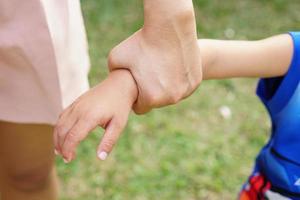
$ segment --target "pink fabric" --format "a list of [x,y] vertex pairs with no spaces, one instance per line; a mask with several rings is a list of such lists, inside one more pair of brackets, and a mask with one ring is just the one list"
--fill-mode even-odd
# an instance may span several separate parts
[[0,120],[24,123],[39,123],[54,124],[63,107],[69,104],[82,93],[88,89],[88,83],[87,76],[89,68],[89,63],[86,40],[79,0],[0,0]]

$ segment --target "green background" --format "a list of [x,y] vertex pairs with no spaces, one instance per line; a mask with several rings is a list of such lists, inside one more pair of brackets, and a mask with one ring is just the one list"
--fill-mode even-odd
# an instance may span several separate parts
[[[80,146],[78,150],[78,158],[70,164],[66,165],[58,157],[57,162],[61,183],[62,199],[91,200],[99,199],[104,200],[140,200],[153,199],[174,200],[217,199],[228,200],[235,199],[242,184],[250,173],[255,155],[268,139],[270,124],[266,111],[255,95],[256,79],[235,79],[232,80],[204,81],[193,96],[177,105],[154,111],[144,116],[131,115],[128,125],[113,152],[105,163],[96,159],[96,148],[103,132],[99,129],[95,130]],[[238,39],[258,39],[293,30],[297,30],[300,22],[300,4],[298,0],[194,0],[196,10],[198,34],[199,38]],[[140,28],[143,23],[143,14],[141,0],[83,0],[82,5],[89,42],[92,67],[89,78],[92,86],[104,79],[107,74],[106,57],[111,48]],[[223,106],[228,106],[232,112],[232,117],[228,119],[222,117],[219,110]]]

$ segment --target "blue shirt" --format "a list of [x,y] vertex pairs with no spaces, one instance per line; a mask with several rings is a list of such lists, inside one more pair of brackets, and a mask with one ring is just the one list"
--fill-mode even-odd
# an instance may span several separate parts
[[300,32],[293,32],[289,33],[293,40],[294,48],[293,57],[288,71],[284,77],[267,78],[261,79],[258,84],[257,93],[267,109],[271,118],[272,124],[272,133],[269,141],[265,147],[261,151],[257,158],[254,173],[259,172],[263,174],[272,184],[271,190],[284,194],[293,199],[300,199]]

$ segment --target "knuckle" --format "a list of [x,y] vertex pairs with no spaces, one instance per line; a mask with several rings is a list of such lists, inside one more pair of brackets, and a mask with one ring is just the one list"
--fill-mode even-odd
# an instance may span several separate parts
[[[150,108],[154,108],[163,106],[167,105],[176,104],[189,95],[196,89],[201,82],[201,78],[196,78],[192,80],[180,81],[172,80],[174,81],[166,81],[164,82],[160,81],[160,83],[154,87],[149,88],[149,86],[144,92],[139,95],[139,101],[144,103],[141,107],[145,107],[145,105]],[[139,112],[139,109],[134,109],[138,112]]]
[[84,113],[86,105],[85,107],[85,103],[84,98],[80,98],[82,99],[77,99],[77,101],[73,106],[72,114],[76,116],[81,116],[82,114],[83,113]]
[[194,84],[195,82],[195,86],[199,86],[202,81],[203,77],[201,76],[203,76],[201,71],[200,75],[196,76],[195,79]]
[[68,157],[69,153],[70,150],[65,147],[63,147],[62,150],[62,156],[64,157]]
[[96,117],[95,118],[95,114],[87,112],[83,112],[85,113],[81,115],[80,120],[82,120],[82,121],[90,123],[94,121]]
[[149,107],[153,107],[151,108],[157,107],[164,104],[165,98],[165,96],[166,92],[165,94],[162,90],[158,90],[156,91],[152,91],[147,94],[147,98]]
[[170,103],[172,104],[176,104],[181,100],[181,96],[176,95],[178,94],[173,94],[170,98]]
[[197,89],[199,85],[200,85],[202,81],[202,77],[198,77],[200,78],[197,78],[193,81],[192,86],[192,90],[193,90]]
[[195,92],[198,87],[202,81],[202,78],[200,77],[198,78],[192,79],[186,87],[182,94],[182,99],[186,98]]
[[106,151],[110,151],[113,147],[115,143],[115,141],[111,138],[110,138],[106,139],[106,140],[103,144],[103,149],[108,150]]
[[71,130],[68,134],[66,140],[67,140],[72,143],[76,143],[80,141],[80,137],[79,136],[76,132]]
[[190,90],[192,90],[198,87],[200,84],[202,80],[202,73],[201,72],[197,73],[194,73],[198,75],[197,76],[193,75],[190,75],[187,82],[188,85]]
[[55,128],[55,132],[56,132],[58,136],[61,136],[64,132],[65,129],[63,124],[57,124]]
[[184,87],[182,86],[177,87],[175,90],[174,88],[170,89],[168,95],[169,93],[169,100],[170,104],[176,104],[181,100],[184,95],[186,91]]
[[148,103],[149,106],[153,106],[157,100],[157,95],[152,93],[153,92],[149,93],[148,92],[146,99],[147,97]]
[[119,120],[115,121],[114,126],[115,130],[118,131],[122,130],[123,129],[125,125],[124,121],[126,122],[128,120],[126,119],[122,120]]
[[[161,95],[161,96],[164,95],[163,98],[164,96],[166,103],[164,104],[175,104],[179,102],[182,98],[183,94],[185,91],[185,89],[186,85],[181,83],[168,82],[164,87],[164,91]],[[162,100],[162,97],[161,98]]]

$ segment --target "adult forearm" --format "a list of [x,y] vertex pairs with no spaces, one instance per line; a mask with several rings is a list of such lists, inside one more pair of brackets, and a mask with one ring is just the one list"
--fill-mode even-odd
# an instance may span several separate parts
[[159,21],[163,20],[163,21],[174,17],[175,16],[184,12],[193,12],[193,4],[192,0],[175,0],[177,1],[171,0],[144,0],[144,8],[145,20],[154,20],[159,19]]
[[284,75],[288,69],[293,52],[293,46],[292,41],[289,35],[285,34],[257,41],[230,41],[218,40],[200,39],[198,42],[203,63],[203,79],[216,79],[238,77],[272,77]]
[[198,86],[202,80],[201,61],[197,40],[196,23],[192,0],[144,0],[144,24],[142,28],[130,37],[114,48],[109,55],[109,64],[110,72],[124,67],[130,71],[136,82],[138,87],[138,97],[136,102],[133,107],[134,111],[139,114],[146,113],[152,109],[176,103],[192,94]]
[[[189,41],[194,41],[197,36],[196,31],[196,26],[193,2],[192,0],[144,0],[144,22],[143,31],[149,34],[154,34],[161,33],[162,36],[174,36],[174,31],[177,33],[176,36],[178,40],[182,39],[185,43]],[[192,38],[188,41],[187,38]],[[170,40],[174,40],[171,37]]]

